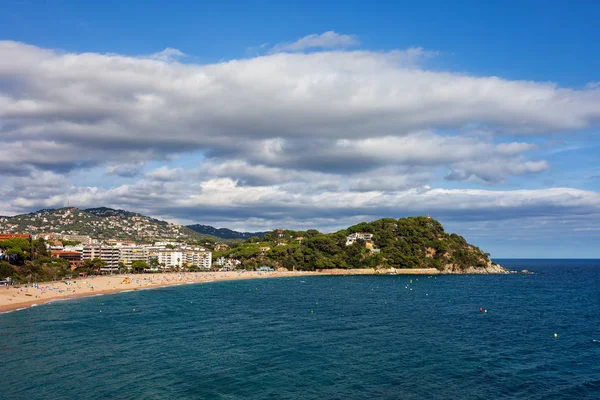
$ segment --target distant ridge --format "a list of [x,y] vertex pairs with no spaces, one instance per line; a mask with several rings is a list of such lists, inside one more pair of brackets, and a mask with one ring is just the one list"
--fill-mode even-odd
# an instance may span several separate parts
[[241,232],[233,230],[226,228],[216,228],[208,225],[196,224],[191,225],[187,225],[187,229],[188,228],[198,233],[203,234],[209,235],[225,239],[241,239],[246,240],[253,236],[257,236],[257,237],[261,238],[268,232]]
[[[228,240],[248,238],[257,234],[236,232],[228,229],[219,229],[204,225],[195,225],[203,228],[197,231],[184,226],[171,223],[130,211],[105,207],[89,208],[84,210],[73,207],[66,207],[55,209],[42,209],[35,212],[11,216],[0,216],[0,232],[11,233],[21,233],[25,232],[35,234],[51,232],[74,235],[84,235],[103,240],[110,239],[129,240],[141,242],[150,242],[156,240],[170,239],[188,241],[197,241],[208,238]],[[260,237],[265,233],[259,232]]]

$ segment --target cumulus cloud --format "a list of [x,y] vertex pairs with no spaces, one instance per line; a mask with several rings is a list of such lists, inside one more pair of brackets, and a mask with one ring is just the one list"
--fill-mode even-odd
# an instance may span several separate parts
[[147,174],[147,178],[148,177],[154,180],[163,181],[172,181],[179,180],[183,174],[183,170],[179,168],[170,168],[166,166],[161,167],[156,169]]
[[[448,138],[430,132],[480,125],[500,136],[504,133],[528,133],[592,127],[600,113],[600,98],[597,89],[574,90],[545,83],[509,81],[493,77],[474,77],[407,66],[419,51],[413,49],[383,53],[363,51],[280,54],[206,65],[176,63],[155,55],[144,58],[89,53],[77,54],[59,52],[15,42],[0,42],[0,112],[3,147],[13,155],[13,162],[45,170],[66,170],[97,165],[107,162],[129,162],[134,158],[155,160],[190,151],[201,151],[217,157],[224,154],[248,161],[258,155],[274,166],[313,169],[377,168],[393,159],[421,164],[473,155],[481,148],[491,146],[491,138],[475,141],[457,131]],[[495,152],[506,157],[534,149],[533,144],[515,142],[498,145]],[[45,155],[32,157],[29,150],[17,151],[25,142],[31,148],[53,147],[54,151],[39,151]],[[174,49],[167,49],[162,56],[182,55]]]
[[307,225],[318,219],[329,218],[338,222],[331,227],[339,227],[357,215],[370,218],[385,216],[423,215],[429,213],[447,220],[488,220],[517,219],[525,217],[561,217],[575,214],[593,216],[600,216],[600,194],[594,192],[567,188],[528,190],[443,189],[426,186],[388,191],[366,188],[362,192],[343,188],[335,192],[313,190],[319,182],[304,181],[305,191],[293,190],[284,185],[244,186],[229,178],[210,178],[198,181],[191,176],[178,181],[162,180],[143,180],[135,183],[109,188],[75,186],[62,176],[50,173],[43,173],[23,181],[29,189],[28,193],[21,191],[17,183],[2,195],[13,197],[14,210],[34,208],[59,207],[68,204],[84,207],[102,205],[131,208],[154,215],[162,215],[178,221],[191,221],[200,212],[209,221],[235,220],[238,226],[250,217],[276,222],[283,219],[295,219]]
[[[579,90],[546,82],[521,81],[427,69],[421,61],[436,53],[417,48],[391,51],[346,50],[359,43],[355,37],[328,32],[307,36],[268,55],[208,64],[177,62],[185,54],[173,48],[145,57],[94,53],[68,53],[10,41],[0,41],[0,172],[6,178],[0,193],[6,212],[29,211],[36,208],[64,206],[68,198],[82,206],[113,206],[184,221],[227,221],[234,227],[256,223],[294,221],[301,226],[333,227],[361,218],[435,212],[452,219],[470,210],[481,218],[511,218],[525,214],[579,212],[598,214],[598,194],[570,189],[519,191],[465,191],[434,188],[445,176],[448,185],[498,184],[517,176],[534,175],[550,168],[549,161],[532,157],[539,141],[531,137],[595,128],[600,120],[600,89],[594,84]],[[85,182],[85,170],[103,170],[107,180],[101,187]],[[111,175],[131,178],[128,185],[110,184]],[[169,164],[175,157],[188,156],[188,163]],[[148,171],[157,161],[165,166]],[[19,190],[24,181],[28,190]]]

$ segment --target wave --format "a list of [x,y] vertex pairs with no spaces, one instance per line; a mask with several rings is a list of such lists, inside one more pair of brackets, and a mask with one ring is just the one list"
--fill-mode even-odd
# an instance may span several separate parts
[[31,307],[21,307],[23,308],[19,308],[5,311],[0,312],[0,316],[2,314],[6,314],[18,311],[26,310],[27,309]]

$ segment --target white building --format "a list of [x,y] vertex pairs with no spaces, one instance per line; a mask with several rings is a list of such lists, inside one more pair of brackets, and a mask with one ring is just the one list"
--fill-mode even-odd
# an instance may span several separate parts
[[363,232],[356,232],[358,233],[354,233],[347,236],[346,246],[352,245],[354,243],[358,240],[362,240],[366,242],[367,242],[371,241],[373,237],[373,233]]
[[113,272],[118,270],[118,266],[120,258],[120,253],[119,248],[111,246],[93,245],[87,245],[83,247],[82,258],[84,261],[93,259],[98,258],[107,263],[107,265],[101,268],[101,272]]
[[184,250],[179,249],[175,250],[162,250],[157,252],[157,258],[159,263],[165,267],[170,268],[186,268],[197,267],[205,269],[210,269],[212,262],[212,252],[201,249],[186,249]]
[[215,267],[216,266],[222,267],[222,269],[231,270],[235,269],[237,266],[241,264],[241,261],[234,259],[225,259],[225,257],[219,257],[214,263]]
[[119,261],[123,263],[129,268],[134,261],[141,261],[148,262],[148,252],[147,248],[143,246],[133,245],[126,245],[124,246],[116,246],[119,250]]
[[178,248],[185,245],[185,244],[180,242],[166,241],[158,241],[154,243],[154,246],[163,248],[167,246],[173,246]]
[[204,269],[210,269],[212,262],[212,252],[203,250],[184,250],[184,266],[189,267],[198,267]]
[[77,244],[79,245],[70,246],[72,245],[64,246],[63,251],[78,252],[81,254],[83,254],[83,250],[85,246],[82,244]]
[[158,262],[165,267],[170,268],[180,268],[183,266],[184,256],[183,252],[180,250],[162,250],[157,253]]

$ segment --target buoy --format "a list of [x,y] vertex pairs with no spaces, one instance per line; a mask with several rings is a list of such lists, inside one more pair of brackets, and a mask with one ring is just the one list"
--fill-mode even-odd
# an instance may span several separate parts
[[136,310],[134,307],[133,311],[135,312]]
[[483,311],[485,312],[483,313],[487,313],[487,309]]
[[554,338],[557,338],[558,337],[557,333],[554,333]]
[[99,310],[99,312],[102,312],[102,310]]
[[483,312],[483,310],[480,306],[479,311],[479,312]]

